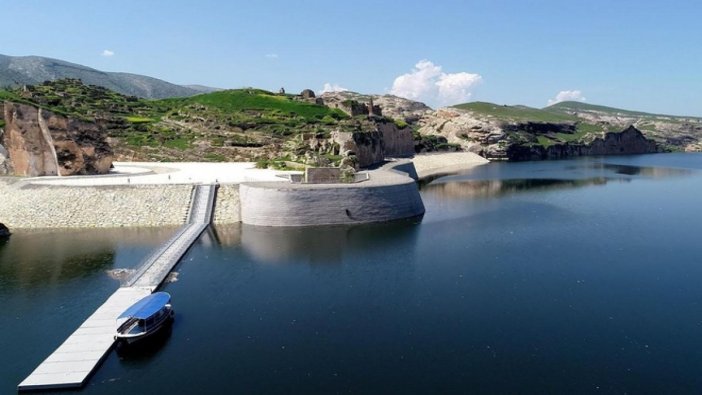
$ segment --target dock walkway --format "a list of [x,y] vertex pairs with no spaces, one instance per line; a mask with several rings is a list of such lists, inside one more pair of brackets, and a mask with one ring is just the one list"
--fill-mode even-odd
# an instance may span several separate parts
[[168,274],[211,222],[216,187],[212,185],[199,185],[194,188],[187,223],[172,237],[143,262],[131,278],[113,294],[62,344],[31,373],[27,378],[18,385],[18,390],[54,389],[59,388],[80,388],[113,347],[117,317],[132,304],[153,292],[161,284]]

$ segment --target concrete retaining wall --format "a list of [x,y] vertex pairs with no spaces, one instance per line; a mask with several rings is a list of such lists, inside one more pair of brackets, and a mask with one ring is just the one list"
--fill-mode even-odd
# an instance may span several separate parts
[[[246,224],[268,226],[299,226],[380,222],[419,216],[425,211],[416,183],[403,173],[390,170],[372,171],[371,180],[352,184],[296,184],[277,182],[220,185],[217,192],[213,222],[217,224],[232,224],[242,222]],[[81,187],[25,185],[21,182],[5,182],[0,179],[0,221],[11,229],[32,228],[75,228],[182,225],[186,219],[193,187],[189,185],[164,185]],[[401,167],[413,174],[413,167],[406,169],[406,163]]]
[[361,183],[348,186],[307,186],[299,187],[293,183],[285,186],[266,184],[242,184],[240,190],[242,223],[263,226],[298,226],[365,223],[387,221],[414,217],[424,214],[424,207],[416,183],[408,177],[402,177],[406,182],[393,183],[389,185],[365,186]]

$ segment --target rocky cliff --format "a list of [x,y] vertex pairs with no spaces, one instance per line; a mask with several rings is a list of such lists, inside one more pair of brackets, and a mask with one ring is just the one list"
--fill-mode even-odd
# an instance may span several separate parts
[[632,125],[643,132],[646,137],[652,139],[665,149],[687,151],[702,151],[702,118],[690,116],[678,116],[640,112],[570,101],[572,102],[561,102],[543,109],[551,113],[576,117],[581,122],[586,122],[591,124],[606,125],[620,130]]
[[68,175],[103,174],[109,172],[112,162],[112,150],[106,141],[104,133],[98,124],[65,117],[30,105],[4,102],[4,132],[0,137],[0,172],[4,167],[5,173],[21,176]]
[[603,137],[598,137],[587,143],[568,143],[545,146],[541,145],[509,145],[506,150],[506,156],[509,160],[518,161],[555,159],[561,159],[578,156],[605,155],[621,155],[654,153],[660,151],[655,141],[648,139],[635,127],[631,126],[620,132],[606,132]]
[[444,108],[423,117],[420,121],[420,133],[424,135],[443,136],[450,143],[458,144],[464,150],[476,153],[489,159],[529,160],[558,159],[576,156],[593,155],[633,154],[657,152],[661,149],[654,140],[648,138],[639,130],[634,127],[629,128],[604,124],[593,124],[581,122],[577,118],[564,115],[546,113],[541,110],[518,107],[499,106],[486,103],[474,103],[469,109],[453,108]]

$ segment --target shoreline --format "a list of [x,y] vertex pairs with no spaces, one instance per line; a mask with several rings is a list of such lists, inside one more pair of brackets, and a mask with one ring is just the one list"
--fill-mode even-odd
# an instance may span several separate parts
[[468,152],[453,152],[449,153],[442,153],[420,154],[411,159],[418,175],[419,181],[468,170],[484,164],[490,163],[490,161],[474,153]]
[[349,184],[294,184],[279,176],[291,172],[255,169],[252,163],[242,163],[116,162],[114,171],[110,175],[30,178],[0,178],[0,191],[4,198],[0,202],[0,221],[12,229],[166,226],[183,224],[188,210],[192,188],[201,183],[219,184],[213,220],[214,224],[241,223],[268,226],[304,226],[382,222],[422,215],[424,210],[417,182],[436,176],[470,169],[489,162],[474,153],[458,152],[416,156],[411,159],[399,159],[375,170],[367,171],[370,180]]

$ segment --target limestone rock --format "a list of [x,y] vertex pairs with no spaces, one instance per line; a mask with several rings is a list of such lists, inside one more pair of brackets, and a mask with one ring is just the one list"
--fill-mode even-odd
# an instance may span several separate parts
[[564,143],[556,143],[547,147],[539,143],[538,136],[573,134],[577,132],[577,124],[573,122],[506,121],[486,116],[481,116],[469,111],[452,108],[443,108],[424,116],[420,121],[420,135],[442,136],[450,143],[460,145],[463,150],[478,154],[489,159],[532,160],[555,159],[586,155],[609,155],[659,152],[655,141],[646,138],[639,130],[632,126],[621,132],[591,134],[588,139]]
[[[3,145],[0,145],[0,175],[6,175],[11,173],[11,171],[9,159],[9,154]],[[2,139],[2,130],[0,130],[0,139]]]
[[3,145],[7,155],[0,150],[0,156],[5,156],[6,168],[14,175],[23,176],[103,174],[109,172],[112,163],[113,153],[105,138],[105,134],[99,125],[66,117],[28,105],[4,102],[5,132],[0,138],[0,145]]
[[367,132],[348,132],[334,131],[331,137],[334,143],[338,144],[342,153],[346,156],[356,155],[358,167],[364,167],[383,162],[385,158],[384,143],[382,135],[379,131]]
[[376,122],[377,128],[382,135],[384,143],[384,157],[406,157],[414,155],[414,142],[411,128],[407,127],[399,128],[395,123],[382,120]]
[[424,115],[431,112],[433,110],[423,103],[406,99],[391,95],[365,95],[354,92],[346,91],[341,92],[326,92],[321,95],[326,105],[332,108],[340,108],[344,102],[351,101],[355,101],[361,104],[373,102],[374,106],[373,114],[380,115],[376,108],[382,110],[382,115],[398,120],[402,120],[412,124],[418,121]]

